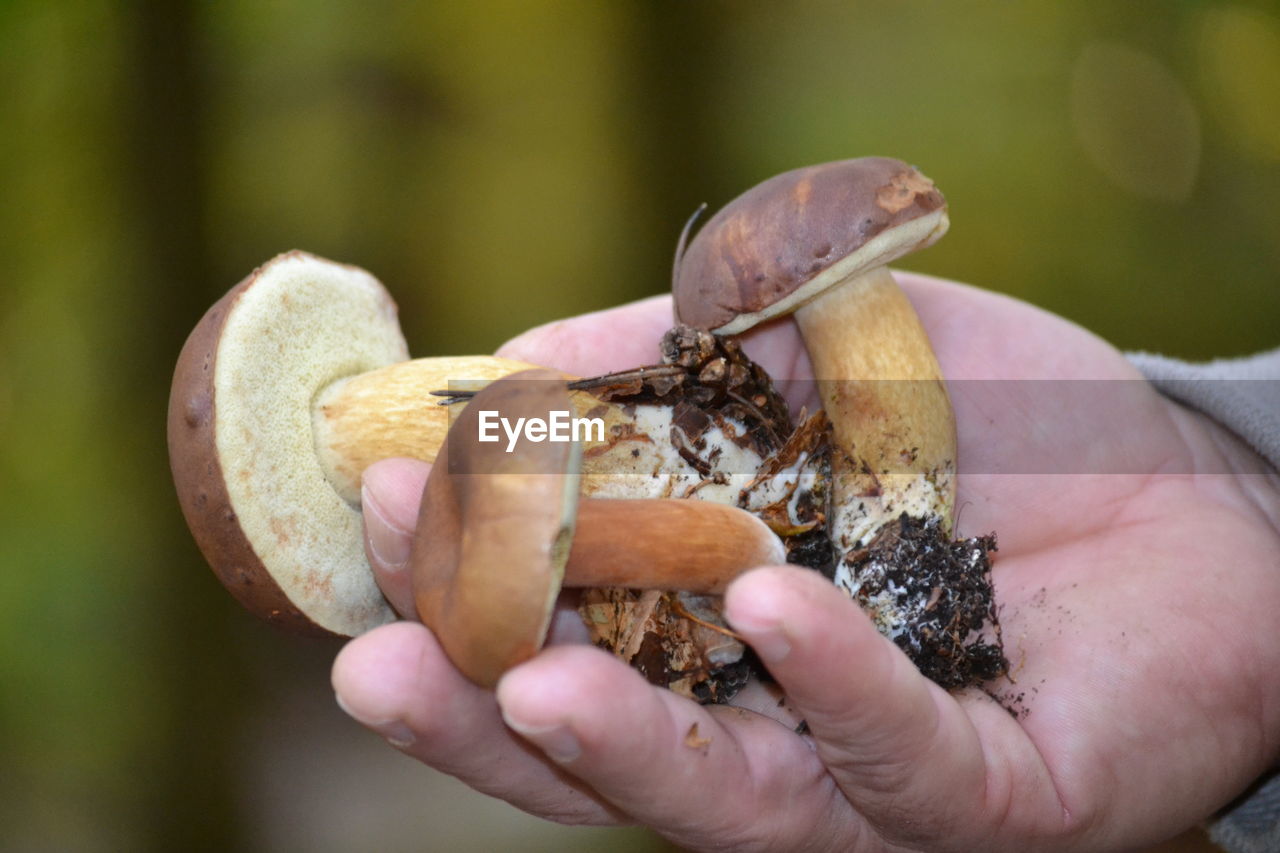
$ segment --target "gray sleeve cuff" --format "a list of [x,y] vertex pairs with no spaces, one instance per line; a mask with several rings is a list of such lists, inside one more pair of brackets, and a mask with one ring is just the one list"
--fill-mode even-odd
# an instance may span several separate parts
[[1191,364],[1147,353],[1131,353],[1126,356],[1162,393],[1208,415],[1237,434],[1274,466],[1280,470],[1280,349],[1244,358],[1214,361],[1201,364]]
[[1213,842],[1231,853],[1274,853],[1280,849],[1280,776],[1273,773],[1229,810],[1225,812],[1209,826],[1209,836]]
[[[1237,434],[1274,466],[1280,470],[1280,349],[1245,358],[1190,364],[1146,353],[1128,353],[1128,358],[1164,394],[1208,415]],[[1280,850],[1280,775],[1275,770],[1210,825],[1210,839],[1230,853],[1275,853]]]

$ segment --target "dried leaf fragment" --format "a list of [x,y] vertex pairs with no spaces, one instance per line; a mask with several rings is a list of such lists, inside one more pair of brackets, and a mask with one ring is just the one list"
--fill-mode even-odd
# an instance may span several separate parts
[[684,738],[684,744],[687,748],[702,751],[705,756],[709,751],[709,746],[712,739],[709,737],[704,738],[699,736],[699,725],[695,721],[688,730]]

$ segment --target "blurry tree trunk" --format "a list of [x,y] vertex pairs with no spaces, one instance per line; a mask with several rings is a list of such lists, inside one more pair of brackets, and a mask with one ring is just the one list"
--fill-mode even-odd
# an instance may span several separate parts
[[[136,336],[126,369],[136,377],[134,411],[151,413],[154,430],[138,430],[134,459],[155,466],[155,483],[168,480],[161,455],[144,446],[162,442],[163,420],[172,365],[189,329],[230,283],[211,281],[205,217],[208,206],[207,82],[197,15],[208,5],[185,0],[133,0],[129,14],[132,66],[128,75],[125,183],[132,189],[138,233],[137,275],[131,285],[139,290]],[[152,817],[150,847],[157,850],[228,850],[242,848],[234,798],[235,720],[244,716],[248,690],[235,685],[226,608],[209,609],[208,574],[200,584],[202,561],[166,493],[159,498],[169,506],[163,541],[153,543],[159,564],[150,572],[160,599],[151,603],[161,626],[157,668],[165,682],[167,726],[152,745],[155,776],[146,781],[150,801],[143,810]]]
[[670,252],[648,252],[644,260],[647,274],[640,279],[648,284],[634,296],[638,297],[670,288],[670,265],[680,230],[701,203],[709,205],[698,224],[744,188],[738,185],[733,161],[717,148],[721,75],[715,69],[725,60],[722,15],[734,13],[730,5],[719,3],[692,3],[661,0],[631,4],[637,37],[629,42],[639,101],[634,112],[646,119],[638,123],[637,166],[649,193],[646,244],[670,248]]

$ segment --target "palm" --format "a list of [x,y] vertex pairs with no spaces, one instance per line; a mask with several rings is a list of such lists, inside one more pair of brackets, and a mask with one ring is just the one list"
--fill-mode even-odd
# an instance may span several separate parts
[[[1060,319],[982,293],[907,281],[923,297],[917,301],[951,383],[957,414],[962,470],[959,499],[963,529],[999,531],[1002,545],[995,573],[1016,684],[1002,687],[1004,697],[1022,696],[1027,710],[1012,746],[1035,749],[1053,778],[1056,794],[1079,821],[1126,815],[1141,817],[1127,832],[1168,832],[1170,821],[1199,819],[1266,766],[1257,713],[1267,675],[1256,659],[1237,654],[1277,601],[1275,532],[1229,471],[1237,447],[1215,426],[1160,397],[1143,383],[1104,381],[1137,376],[1115,349]],[[996,741],[1006,721],[996,719],[983,736]]]
[[[701,709],[648,687],[605,656],[583,648],[548,651],[498,692],[509,718],[531,703],[534,717],[576,697],[538,687],[536,671],[573,666],[601,697],[603,682],[632,697],[625,720],[594,717],[603,746],[567,763],[570,777],[523,753],[527,772],[496,779],[480,765],[455,766],[424,745],[420,757],[533,811],[562,819],[608,821],[621,812],[689,845],[895,844],[945,849],[1050,847],[1049,838],[1100,846],[1159,838],[1206,815],[1265,767],[1276,721],[1262,716],[1278,697],[1263,695],[1264,673],[1280,663],[1250,629],[1267,624],[1280,600],[1276,532],[1236,477],[1205,475],[1259,463],[1208,422],[1161,399],[1137,379],[1137,373],[1111,347],[1055,316],[969,288],[900,275],[932,339],[956,407],[960,456],[959,527],[962,535],[997,531],[1001,546],[994,573],[1013,678],[994,687],[1014,716],[977,690],[951,696],[926,682],[843,601],[796,573],[761,579],[757,585],[813,598],[816,624],[824,611],[848,623],[847,637],[824,641],[774,671],[811,724],[816,749],[781,726],[728,709]],[[504,353],[586,375],[653,361],[656,341],[669,323],[669,304],[651,302],[538,330],[508,345]],[[745,346],[776,378],[807,379],[809,365],[793,326],[783,322],[749,335]],[[715,747],[693,757],[679,737],[694,722]],[[654,756],[645,772],[622,759],[628,749]],[[852,666],[859,679],[833,680],[828,673]],[[687,785],[661,782],[694,775]]]

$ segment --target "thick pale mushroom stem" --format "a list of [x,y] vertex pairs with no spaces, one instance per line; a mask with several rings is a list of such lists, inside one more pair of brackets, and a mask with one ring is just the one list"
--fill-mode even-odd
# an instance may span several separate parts
[[954,417],[942,377],[925,332],[908,299],[886,268],[878,266],[826,291],[794,313],[809,352],[825,410],[831,419],[836,453],[833,457],[834,498],[832,531],[842,539],[836,544],[843,554],[862,546],[884,525],[904,512],[916,518],[940,517],[949,531],[954,500],[956,444]]
[[[360,503],[361,473],[376,460],[394,457],[407,457],[433,462],[461,403],[445,406],[436,391],[477,391],[493,381],[535,366],[494,356],[459,356],[414,359],[334,381],[318,395],[311,415],[316,453],[326,477],[340,496],[352,504]],[[603,401],[586,391],[574,390],[567,394],[573,417],[601,420],[604,426],[584,441],[583,493],[619,498],[676,497],[698,479],[667,441],[671,426],[671,406],[656,405],[620,406]],[[724,450],[739,475],[705,490],[698,497],[732,503],[759,459],[735,460],[744,451],[731,445]]]
[[451,409],[454,415],[459,406],[445,407],[432,391],[455,390],[464,385],[475,389],[504,376],[533,367],[523,362],[491,356],[457,356],[413,359],[334,381],[315,398],[312,417],[316,452],[329,479],[338,493],[350,502],[359,503],[361,473],[374,461],[392,457],[407,457],[433,462],[449,428]]

